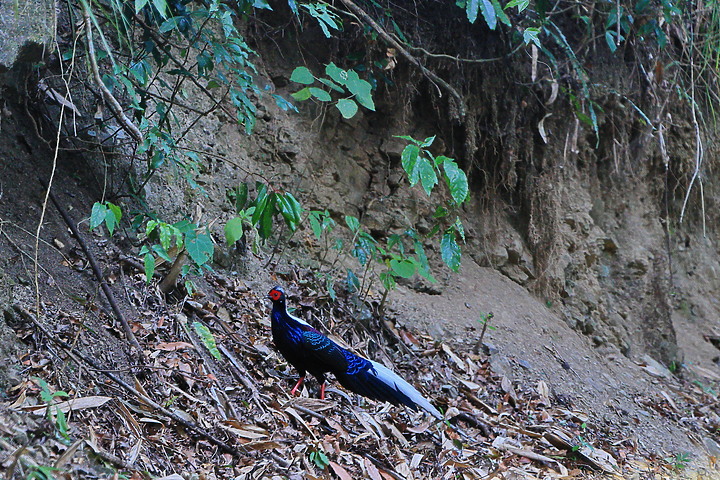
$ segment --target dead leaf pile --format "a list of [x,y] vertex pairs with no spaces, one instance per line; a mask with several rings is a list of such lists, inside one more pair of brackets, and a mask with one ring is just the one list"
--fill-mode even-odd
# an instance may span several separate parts
[[[682,459],[645,458],[633,439],[617,438],[613,432],[597,428],[591,412],[578,411],[554,396],[552,386],[541,381],[535,385],[522,385],[492,371],[487,355],[464,351],[420,333],[399,328],[391,320],[356,322],[352,301],[332,301],[294,274],[290,297],[297,314],[357,352],[391,367],[418,387],[445,415],[445,422],[437,422],[422,413],[364,400],[331,382],[326,401],[318,399],[317,384],[309,380],[297,398],[288,394],[297,374],[272,347],[267,306],[262,293],[252,291],[236,278],[209,277],[212,293],[171,308],[151,293],[138,273],[120,277],[127,292],[126,300],[137,314],[131,325],[151,364],[138,366],[123,357],[124,342],[117,352],[93,352],[108,369],[118,370],[140,393],[229,444],[241,454],[233,456],[154,409],[140,398],[131,397],[67,354],[50,347],[26,325],[16,329],[20,337],[32,347],[21,359],[26,368],[24,381],[11,390],[0,433],[13,440],[0,442],[0,462],[11,474],[5,478],[23,478],[43,465],[52,465],[54,478],[80,478],[99,461],[108,472],[124,472],[127,478],[274,478],[309,479],[322,478],[390,480],[435,478],[492,479],[651,478],[673,478]],[[637,400],[664,416],[676,419],[691,407],[700,428],[717,431],[720,418],[710,395],[689,390],[687,394],[660,392],[657,397]],[[46,303],[44,314],[55,325],[57,336],[92,353],[95,333],[85,326],[86,321]],[[26,414],[52,447],[30,446],[16,434]],[[216,360],[191,326],[195,321],[207,326],[212,333],[223,358]],[[122,339],[120,330],[98,308],[88,308],[106,327],[105,333]],[[366,304],[372,311],[378,301]]]

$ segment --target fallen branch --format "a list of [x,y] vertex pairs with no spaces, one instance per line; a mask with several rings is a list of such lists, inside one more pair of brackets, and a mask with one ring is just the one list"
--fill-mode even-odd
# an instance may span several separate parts
[[126,338],[134,347],[139,358],[144,360],[143,350],[124,316],[118,306],[112,291],[106,281],[95,259],[84,240],[81,236],[75,224],[70,218],[43,180],[39,181],[48,191],[49,197],[75,238],[85,254],[87,259],[90,264],[95,276],[99,283],[116,317],[121,324],[125,333]]
[[366,22],[389,44],[411,63],[420,69],[423,74],[436,84],[440,85],[454,97],[458,103],[458,110],[460,118],[464,119],[466,112],[466,108],[463,96],[457,90],[444,80],[424,66],[417,58],[412,55],[397,41],[390,35],[368,14],[351,0],[341,0],[347,7]]
[[28,311],[19,305],[15,304],[13,308],[21,317],[32,323],[50,339],[54,343],[76,357],[96,371],[107,377],[123,389],[134,396],[145,405],[150,407],[176,422],[182,425],[188,430],[206,439],[211,443],[215,445],[225,452],[237,457],[242,457],[245,455],[239,450],[229,445],[205,430],[198,425],[183,418],[159,404],[127,383],[116,375],[105,369],[97,363],[69,344],[53,335],[47,328]]

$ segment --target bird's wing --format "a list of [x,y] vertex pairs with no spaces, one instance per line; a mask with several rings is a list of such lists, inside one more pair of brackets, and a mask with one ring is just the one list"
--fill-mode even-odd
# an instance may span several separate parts
[[327,337],[314,329],[302,332],[302,343],[305,348],[306,354],[317,366],[322,367],[322,371],[343,372],[347,369],[347,361],[343,353],[343,349]]

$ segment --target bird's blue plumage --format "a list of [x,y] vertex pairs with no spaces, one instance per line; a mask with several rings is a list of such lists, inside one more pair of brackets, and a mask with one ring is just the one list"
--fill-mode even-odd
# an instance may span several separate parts
[[284,291],[280,287],[276,287],[268,293],[273,302],[273,308],[271,314],[271,324],[274,344],[283,356],[304,378],[307,371],[317,378],[323,384],[325,380],[325,373],[331,372],[345,388],[366,397],[381,401],[386,401],[396,405],[403,404],[415,410],[420,407],[437,417],[442,418],[441,414],[413,387],[395,373],[382,365],[359,356],[340,346],[301,319],[287,313]]

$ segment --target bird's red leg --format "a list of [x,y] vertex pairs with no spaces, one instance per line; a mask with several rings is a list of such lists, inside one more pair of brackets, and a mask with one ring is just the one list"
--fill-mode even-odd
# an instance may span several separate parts
[[325,387],[326,385],[324,381],[321,385],[320,399],[323,400],[325,399]]
[[291,395],[295,395],[298,389],[302,384],[305,378],[305,376],[301,376],[296,384],[293,388],[290,393]]

